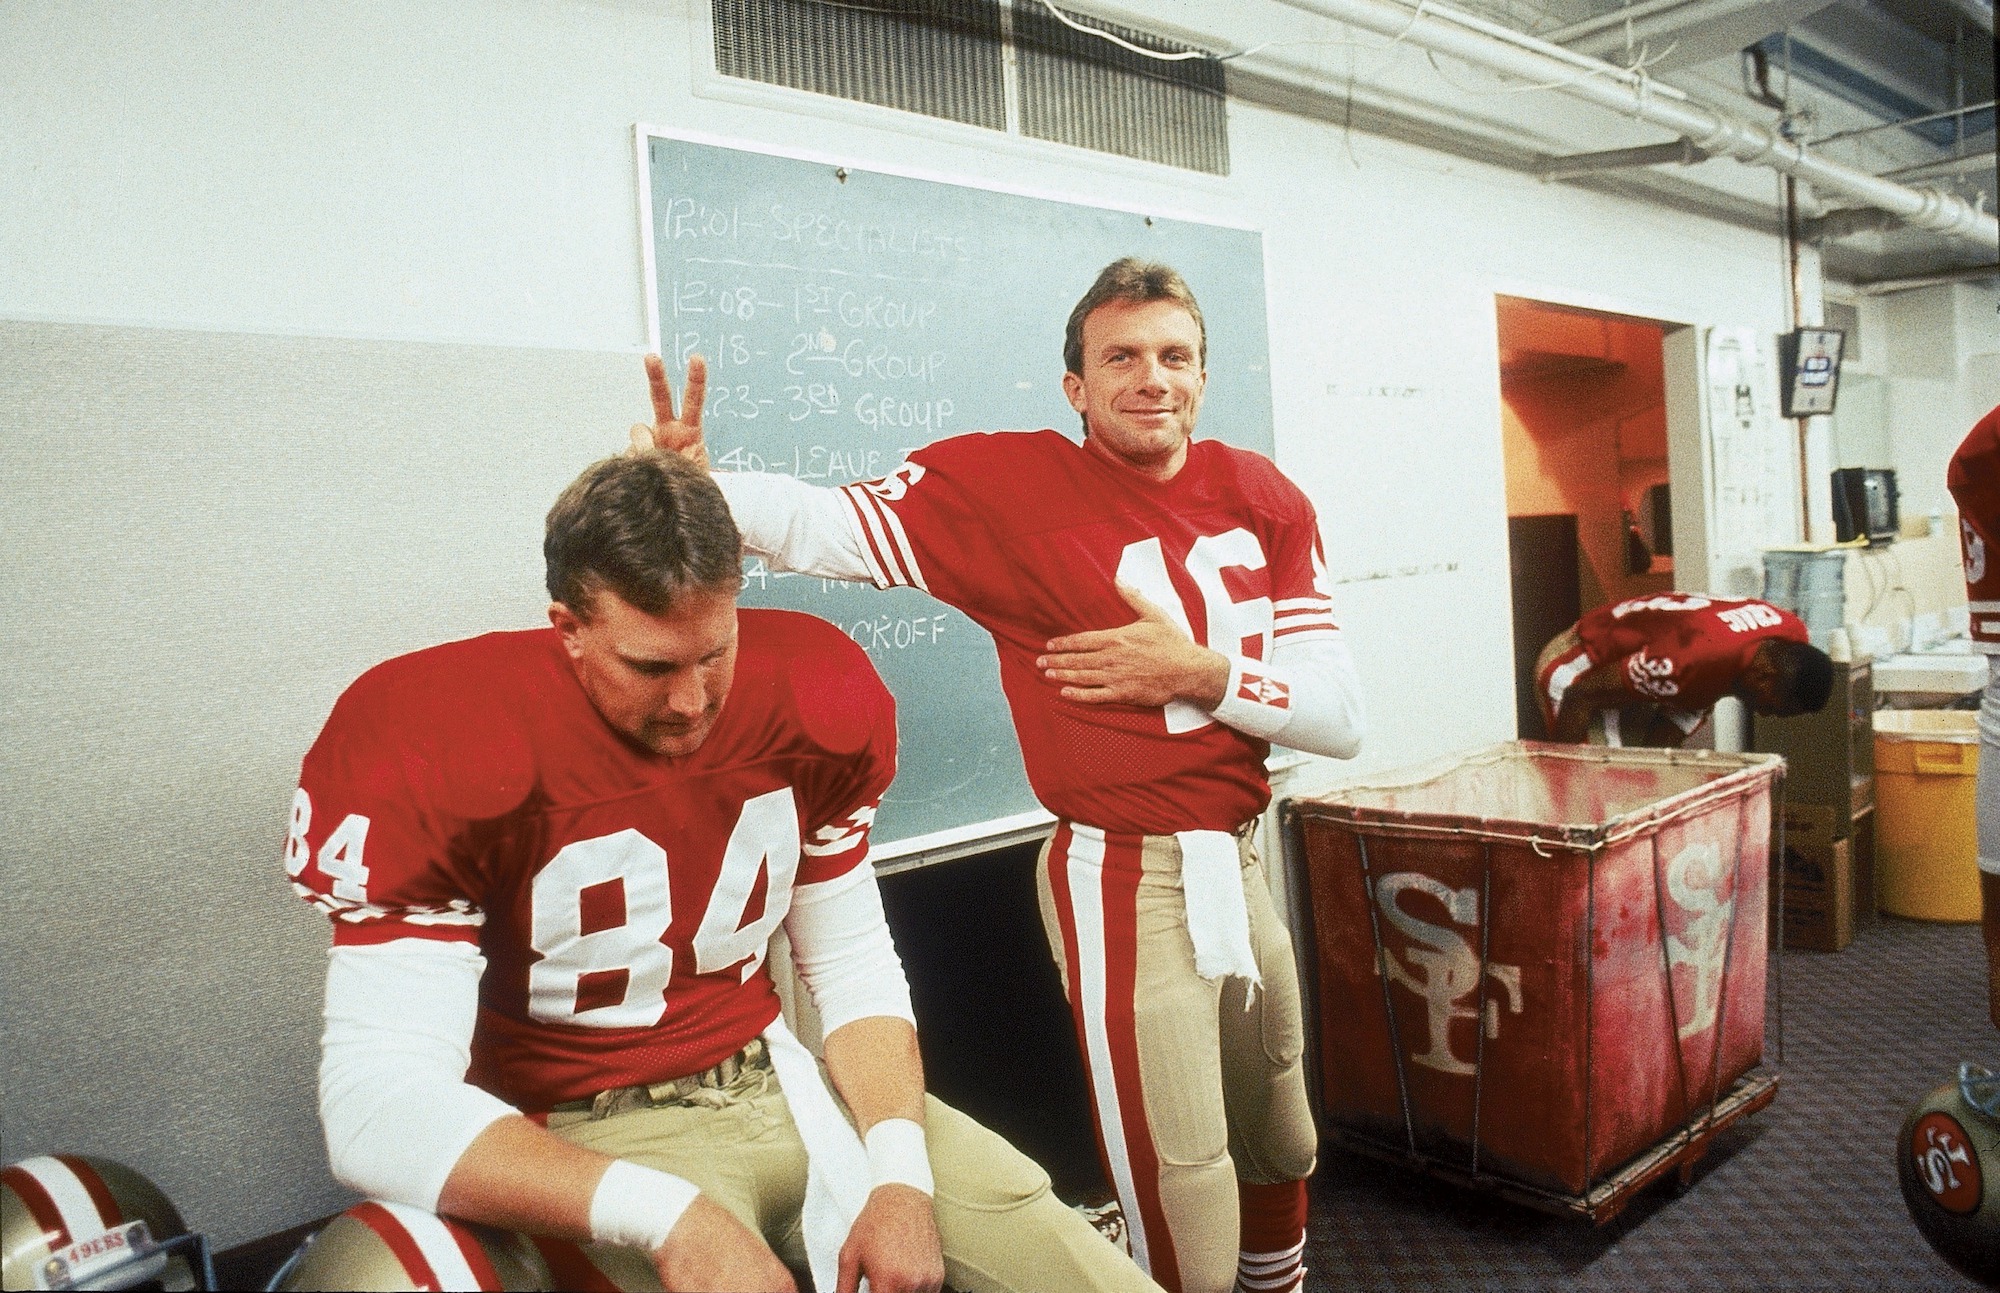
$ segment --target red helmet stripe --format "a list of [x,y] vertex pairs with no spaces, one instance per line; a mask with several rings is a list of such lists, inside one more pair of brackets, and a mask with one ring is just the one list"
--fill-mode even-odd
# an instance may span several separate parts
[[355,1206],[350,1213],[374,1231],[401,1263],[414,1284],[423,1289],[440,1291],[441,1283],[418,1245],[394,1216],[380,1204],[370,1201]]
[[460,1250],[475,1278],[478,1288],[496,1290],[503,1289],[503,1283],[489,1256],[474,1234],[464,1225],[446,1220],[446,1228]]
[[53,1157],[71,1170],[82,1185],[99,1212],[104,1230],[109,1230],[121,1224],[124,1219],[122,1208],[109,1186],[98,1172],[84,1159],[76,1155],[60,1154]]
[[16,1165],[0,1170],[0,1182],[22,1200],[45,1236],[48,1247],[52,1251],[66,1247],[74,1241],[54,1200],[36,1177],[22,1166]]

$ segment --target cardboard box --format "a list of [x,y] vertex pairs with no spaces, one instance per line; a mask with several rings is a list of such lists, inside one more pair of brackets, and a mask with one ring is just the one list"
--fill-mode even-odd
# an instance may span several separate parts
[[1855,926],[1855,876],[1849,839],[1799,843],[1788,830],[1783,857],[1783,938],[1785,947],[1805,950],[1841,951],[1852,942]]
[[[1848,833],[1847,823],[1837,807],[1806,803],[1788,802],[1782,806],[1784,844],[1788,848],[1795,847],[1808,852],[1822,852]],[[1778,822],[1773,822],[1773,849],[1777,848]]]

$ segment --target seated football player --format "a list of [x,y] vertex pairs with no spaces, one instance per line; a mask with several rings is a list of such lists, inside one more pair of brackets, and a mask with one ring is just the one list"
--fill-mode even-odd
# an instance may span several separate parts
[[[806,1270],[818,1288],[1017,1290],[1153,1289],[1138,1267],[1053,1196],[1045,1173],[995,1135],[925,1094],[909,996],[867,855],[870,823],[895,767],[894,704],[861,650],[832,626],[802,613],[737,608],[741,541],[720,493],[705,473],[671,455],[644,454],[598,462],[566,489],[548,515],[545,543],[550,628],[488,634],[399,656],[366,672],[343,693],[304,762],[284,855],[295,888],[332,918],[319,1103],[335,1176],[373,1198],[544,1237],[625,1288],[786,1289]],[[764,957],[780,924],[824,1028],[823,1069],[787,1029]]]

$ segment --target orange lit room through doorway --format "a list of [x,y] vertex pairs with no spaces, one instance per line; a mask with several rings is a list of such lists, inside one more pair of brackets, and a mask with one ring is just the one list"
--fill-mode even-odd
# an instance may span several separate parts
[[1667,324],[1502,296],[1497,301],[1502,420],[1507,486],[1518,731],[1526,739],[1547,736],[1532,691],[1534,661],[1544,645],[1590,607],[1673,587],[1664,349]]

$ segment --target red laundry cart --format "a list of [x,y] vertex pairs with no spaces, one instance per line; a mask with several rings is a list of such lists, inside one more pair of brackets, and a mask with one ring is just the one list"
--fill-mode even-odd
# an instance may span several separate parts
[[1508,742],[1323,797],[1292,800],[1290,813],[1307,861],[1315,941],[1325,1130],[1336,1143],[1542,1207],[1607,1221],[1645,1184],[1676,1170],[1683,1185],[1715,1132],[1773,1099],[1778,1078],[1762,1072],[1772,791],[1784,763],[1777,756]]

